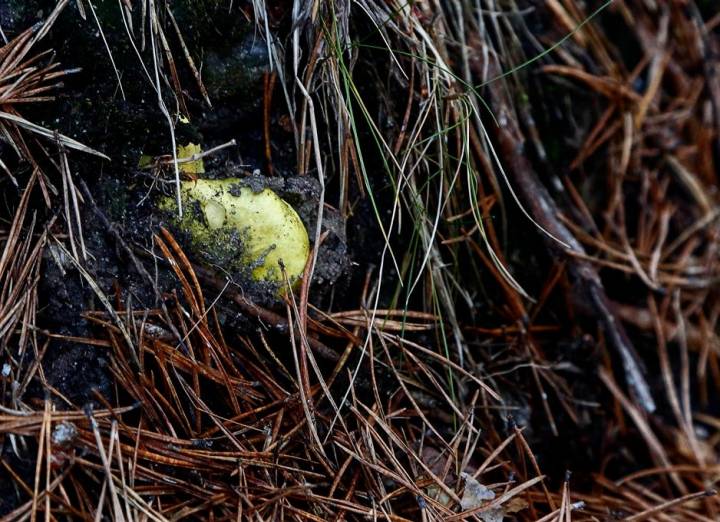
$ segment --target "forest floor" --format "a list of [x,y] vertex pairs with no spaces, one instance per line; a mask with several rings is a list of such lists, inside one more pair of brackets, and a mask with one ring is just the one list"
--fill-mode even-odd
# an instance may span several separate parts
[[[720,10],[712,0],[393,2],[378,0],[292,2],[173,0],[0,0],[0,516],[4,520],[362,520],[423,521],[718,520],[720,467],[720,192]],[[307,231],[311,253],[298,280],[258,280],[253,266],[238,265],[250,237],[198,248],[166,203],[196,178],[237,180],[238,192],[272,190],[294,209]]]

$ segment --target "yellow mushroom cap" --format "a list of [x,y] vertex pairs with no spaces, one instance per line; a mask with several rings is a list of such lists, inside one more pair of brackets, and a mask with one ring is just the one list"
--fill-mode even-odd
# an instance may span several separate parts
[[[235,178],[219,180],[200,179],[181,183],[181,194],[185,215],[178,222],[178,226],[189,234],[191,240],[205,249],[212,248],[213,244],[226,239],[221,232],[236,231],[238,236],[242,238],[242,252],[238,253],[244,265],[252,267],[253,279],[284,283],[283,276],[279,263],[282,262],[289,279],[293,281],[302,275],[309,255],[309,240],[307,232],[299,216],[291,206],[268,187],[256,193],[250,188],[242,185],[242,180]],[[171,208],[170,197],[160,204],[165,208]],[[202,210],[202,214],[190,210],[194,208]],[[228,245],[216,245],[223,248]]]

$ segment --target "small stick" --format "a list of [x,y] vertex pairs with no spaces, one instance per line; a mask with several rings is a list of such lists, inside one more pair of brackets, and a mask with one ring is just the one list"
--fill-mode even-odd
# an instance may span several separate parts
[[272,160],[272,155],[270,135],[270,110],[275,83],[277,76],[275,72],[270,73],[265,73],[264,78],[264,85],[263,108],[264,115],[263,122],[263,132],[265,144],[265,157],[267,164],[268,175],[272,176],[274,172]]
[[[160,157],[156,163],[163,165],[167,165],[175,163],[180,164],[189,163],[197,161],[222,150],[226,148],[233,147],[237,145],[236,139],[232,139],[232,140],[202,152],[192,154],[191,156],[179,158],[175,161],[169,157],[169,155]],[[143,168],[152,168],[153,164]]]

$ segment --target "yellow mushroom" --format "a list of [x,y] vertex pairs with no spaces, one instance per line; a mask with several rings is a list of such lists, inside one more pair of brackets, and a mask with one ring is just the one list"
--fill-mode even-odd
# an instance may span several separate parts
[[[257,192],[243,185],[240,179],[230,178],[221,180],[199,180],[181,182],[181,197],[184,211],[182,219],[175,217],[179,229],[187,233],[193,247],[216,259],[224,259],[250,269],[253,279],[284,283],[280,262],[281,261],[290,280],[294,281],[302,275],[309,255],[309,240],[307,232],[300,218],[293,208],[273,191],[267,188]],[[159,205],[166,210],[175,210],[174,198],[167,197]],[[227,268],[236,269],[240,266],[232,266]]]

